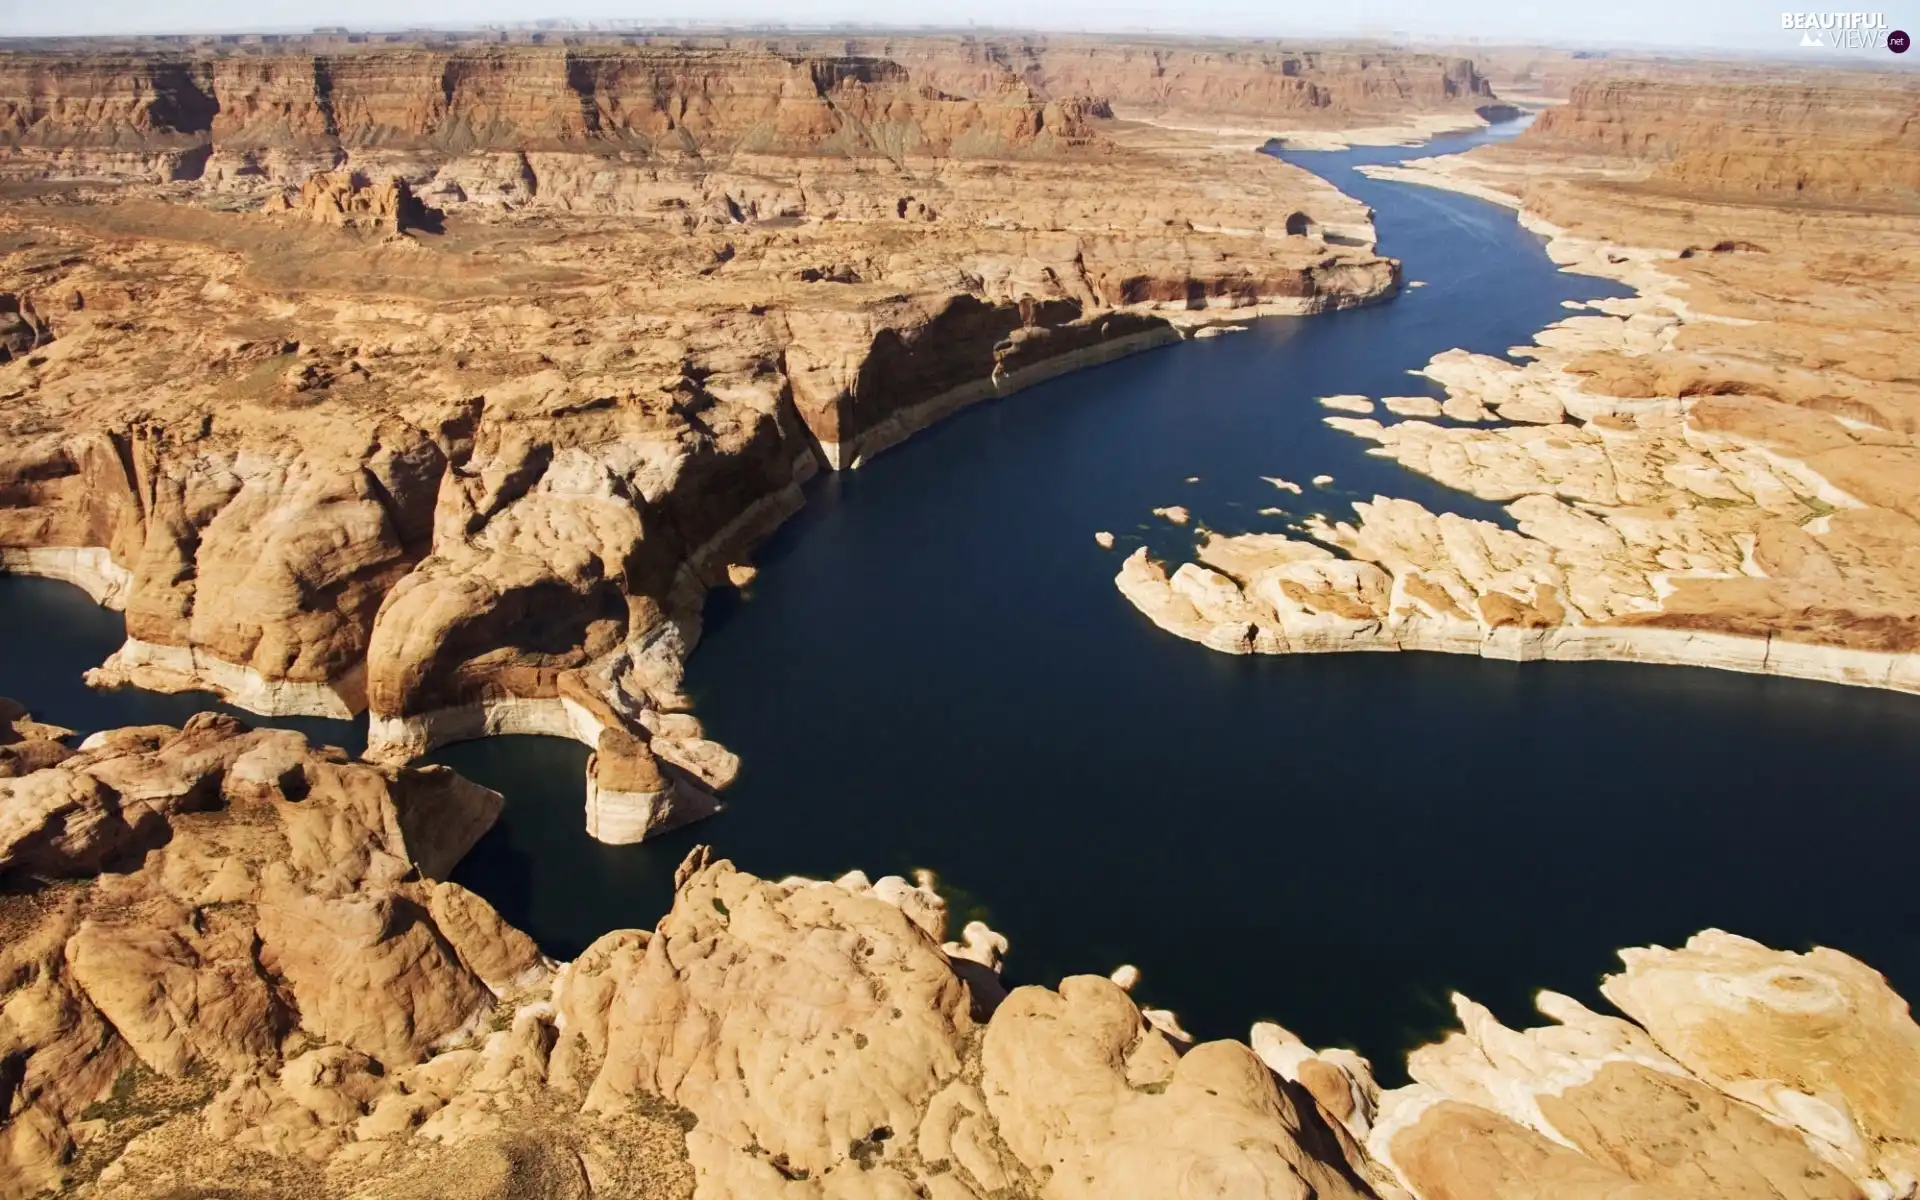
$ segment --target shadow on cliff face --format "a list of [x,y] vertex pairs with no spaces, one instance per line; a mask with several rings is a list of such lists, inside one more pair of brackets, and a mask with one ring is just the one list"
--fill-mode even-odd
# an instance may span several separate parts
[[146,115],[154,131],[161,136],[169,134],[190,135],[211,133],[214,118],[220,107],[211,89],[211,81],[194,64],[183,61],[161,61],[151,67],[150,83],[154,93]]

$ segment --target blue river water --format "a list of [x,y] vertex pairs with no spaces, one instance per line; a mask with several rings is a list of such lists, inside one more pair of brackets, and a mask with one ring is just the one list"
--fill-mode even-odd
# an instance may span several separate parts
[[[1588,999],[1618,946],[1673,942],[1713,925],[1788,947],[1828,944],[1864,957],[1909,995],[1920,994],[1920,913],[1907,866],[1920,815],[1900,785],[1920,771],[1920,700],[1901,695],[1681,668],[1604,664],[1513,664],[1422,654],[1231,658],[1159,632],[1113,589],[1120,558],[1143,541],[1170,559],[1190,554],[1194,534],[1148,516],[1153,507],[1180,503],[1215,530],[1275,530],[1315,509],[1341,516],[1376,491],[1503,522],[1501,510],[1412,475],[1323,424],[1322,394],[1440,394],[1409,371],[1450,346],[1499,355],[1566,313],[1561,302],[1624,294],[1613,283],[1558,272],[1508,211],[1462,196],[1364,178],[1352,167],[1465,149],[1499,130],[1406,147],[1284,154],[1374,207],[1382,245],[1423,285],[1375,308],[1254,325],[1088,370],[968,410],[853,472],[816,479],[807,504],[757,555],[762,574],[745,594],[716,591],[687,685],[710,732],[744,759],[722,815],[640,847],[599,846],[581,827],[583,747],[551,738],[504,738],[443,748],[434,757],[507,794],[508,812],[456,874],[562,957],[609,929],[652,925],[670,903],[672,867],[697,842],[764,876],[936,871],[959,917],[981,916],[1012,939],[1009,978],[1026,983],[1138,964],[1143,1000],[1174,1009],[1199,1036],[1244,1036],[1251,1020],[1279,1019],[1313,1043],[1355,1046],[1396,1079],[1404,1050],[1450,1024],[1447,992],[1462,989],[1510,1021],[1530,1021],[1532,991],[1546,986]],[[0,692],[73,726],[179,719],[205,699],[88,694],[71,675],[117,645],[116,620],[61,584],[0,578]],[[311,722],[322,739],[352,745],[364,726]],[[1335,479],[1293,497],[1259,478]],[[1100,529],[1120,537],[1114,552],[1094,546]]]

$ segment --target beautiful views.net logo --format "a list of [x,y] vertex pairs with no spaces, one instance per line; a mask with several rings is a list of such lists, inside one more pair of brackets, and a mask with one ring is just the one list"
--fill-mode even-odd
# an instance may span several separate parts
[[1782,12],[1781,29],[1800,33],[1799,46],[1809,48],[1824,48],[1842,50],[1874,50],[1884,48],[1895,53],[1904,53],[1909,45],[1908,35],[1900,30],[1890,30],[1885,13],[1839,12]]

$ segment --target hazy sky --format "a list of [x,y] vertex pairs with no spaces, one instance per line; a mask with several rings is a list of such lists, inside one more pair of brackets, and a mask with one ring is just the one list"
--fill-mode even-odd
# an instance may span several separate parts
[[[1028,28],[1329,36],[1351,35],[1475,39],[1493,42],[1550,42],[1579,45],[1636,45],[1789,51],[1794,39],[1780,30],[1781,5],[1813,9],[1809,0],[1602,0],[1543,2],[1484,0],[955,0],[919,4],[882,0],[363,0],[0,0],[0,36],[150,32],[269,31],[331,25],[381,29],[424,24],[469,26],[551,17],[648,21],[773,22],[810,25],[844,21],[902,26],[923,23]],[[1920,26],[1920,0],[1902,0],[1886,12],[1894,28]]]

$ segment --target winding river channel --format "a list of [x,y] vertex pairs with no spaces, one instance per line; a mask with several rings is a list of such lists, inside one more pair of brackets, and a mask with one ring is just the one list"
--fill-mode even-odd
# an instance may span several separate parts
[[[1270,320],[1071,375],[962,413],[853,472],[816,479],[807,508],[763,547],[749,592],[716,592],[687,684],[706,727],[745,762],[723,815],[644,846],[602,847],[581,826],[583,746],[522,736],[447,747],[433,756],[508,795],[508,812],[456,874],[563,958],[611,928],[652,925],[670,902],[672,868],[696,841],[768,877],[935,869],[961,917],[982,916],[1011,939],[1015,983],[1138,964],[1143,1000],[1172,1008],[1196,1035],[1243,1037],[1252,1019],[1277,1018],[1313,1043],[1357,1046],[1395,1079],[1404,1049],[1449,1024],[1448,991],[1464,990],[1510,1022],[1531,1023],[1531,992],[1544,985],[1589,999],[1616,946],[1675,941],[1713,925],[1783,946],[1836,945],[1877,966],[1907,995],[1920,995],[1920,908],[1909,878],[1920,813],[1905,788],[1920,771],[1920,698],[1815,683],[1625,664],[1515,664],[1419,653],[1234,659],[1158,632],[1117,594],[1111,578],[1135,544],[1183,557],[1194,535],[1148,515],[1176,503],[1220,531],[1275,530],[1313,509],[1341,515],[1376,491],[1505,522],[1500,510],[1412,475],[1323,424],[1322,394],[1440,394],[1408,371],[1450,346],[1499,355],[1566,313],[1561,302],[1623,294],[1614,283],[1558,272],[1509,211],[1466,197],[1364,178],[1352,167],[1460,150],[1507,129],[1398,148],[1284,154],[1374,207],[1383,251],[1402,258],[1412,287],[1387,305],[1322,317]],[[83,728],[182,718],[206,698],[88,693],[76,677],[119,643],[118,618],[53,582],[0,578],[0,688],[46,719]],[[289,721],[321,739],[357,746],[363,725]],[[1295,497],[1260,479],[1335,479]]]

